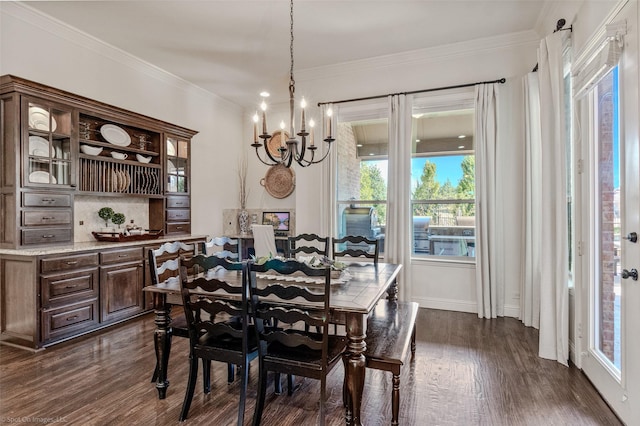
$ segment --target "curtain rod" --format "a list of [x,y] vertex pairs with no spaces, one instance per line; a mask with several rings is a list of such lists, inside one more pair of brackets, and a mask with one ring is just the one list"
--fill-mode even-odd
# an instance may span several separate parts
[[403,95],[431,92],[436,91],[461,88],[474,86],[480,84],[486,84],[499,83],[503,84],[507,81],[504,77],[496,80],[490,81],[486,81],[456,85],[427,89],[404,92],[400,92],[383,95],[377,95],[373,96],[349,99],[330,102],[318,102],[318,107],[329,104],[335,104],[359,101],[383,98],[390,96]]

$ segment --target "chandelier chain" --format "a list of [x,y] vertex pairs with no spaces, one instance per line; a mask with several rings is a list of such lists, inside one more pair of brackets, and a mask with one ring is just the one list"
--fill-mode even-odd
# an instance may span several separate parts
[[293,0],[291,0],[290,3],[290,86],[295,84],[293,75],[294,71],[294,28],[293,5]]

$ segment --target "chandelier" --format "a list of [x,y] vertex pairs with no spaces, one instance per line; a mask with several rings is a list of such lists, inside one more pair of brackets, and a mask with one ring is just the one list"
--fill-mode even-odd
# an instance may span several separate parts
[[[290,0],[290,68],[289,91],[289,132],[287,136],[284,120],[280,125],[281,130],[275,132],[272,136],[268,131],[266,113],[267,105],[265,99],[269,94],[264,92],[260,95],[264,98],[261,104],[262,116],[262,132],[258,135],[258,125],[260,118],[257,112],[253,117],[253,141],[251,145],[255,148],[257,156],[261,162],[268,166],[281,165],[289,167],[295,162],[304,168],[321,162],[330,154],[331,142],[335,140],[332,135],[332,118],[331,109],[327,109],[327,132],[324,141],[328,146],[326,151],[322,157],[316,159],[315,155],[318,148],[314,140],[315,122],[309,119],[308,128],[305,116],[306,103],[303,97],[300,104],[301,110],[300,132],[295,133],[294,119],[295,93],[295,82],[293,73],[294,65],[294,56],[293,43],[294,39],[293,26],[293,0]],[[263,147],[267,157],[262,156],[260,152],[260,147]],[[296,134],[300,139],[299,141],[295,136]]]

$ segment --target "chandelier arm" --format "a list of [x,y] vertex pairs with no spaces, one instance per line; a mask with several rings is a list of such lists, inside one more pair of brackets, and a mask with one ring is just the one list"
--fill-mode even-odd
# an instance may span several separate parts
[[266,146],[266,141],[265,143],[264,150],[268,157],[273,163],[277,164],[281,162],[283,161],[277,159],[271,154],[269,150]]
[[306,167],[307,167],[313,164],[317,164],[323,161],[326,159],[330,152],[331,145],[329,147],[323,156],[319,159],[313,162],[314,158],[314,152],[312,152],[312,155],[310,160],[306,160],[302,159],[308,164],[304,165],[299,162],[298,162],[301,166]]
[[274,166],[280,163],[276,160],[269,154],[268,150],[265,149],[265,151],[270,159],[274,162],[272,163],[270,163],[266,161],[260,156],[259,151],[259,147],[255,147],[256,151],[256,155],[260,161],[264,164],[268,166]]

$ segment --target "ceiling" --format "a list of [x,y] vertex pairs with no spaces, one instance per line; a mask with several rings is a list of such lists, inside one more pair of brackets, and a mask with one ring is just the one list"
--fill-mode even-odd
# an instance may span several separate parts
[[[31,1],[26,4],[65,23],[243,107],[255,107],[259,91],[266,90],[275,94],[274,102],[285,100],[289,68],[289,2],[285,0],[213,0],[201,1],[183,0],[147,1]],[[549,4],[574,0],[297,0],[294,5],[295,71],[311,69],[483,38],[534,30]]]

